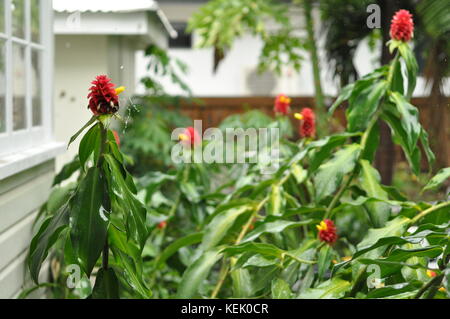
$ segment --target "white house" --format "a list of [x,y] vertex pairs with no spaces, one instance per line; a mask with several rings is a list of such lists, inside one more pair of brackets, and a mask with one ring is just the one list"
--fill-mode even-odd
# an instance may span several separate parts
[[[77,148],[76,144],[66,153],[67,141],[92,114],[86,109],[88,88],[96,75],[107,74],[119,84],[128,86],[128,95],[134,94],[135,64],[135,51],[150,43],[156,43],[164,47],[175,33],[155,1],[81,0],[74,1],[54,0],[54,11],[51,0],[0,0],[0,299],[17,297],[28,282],[25,264],[32,233],[32,226],[39,208],[48,197],[55,172],[56,156],[62,156],[60,160],[71,159]],[[43,270],[42,276],[46,276],[48,272]],[[42,292],[38,291],[34,296],[38,296]]]
[[[172,24],[181,35],[169,45],[169,53],[187,64],[189,72],[185,78],[196,97],[226,97],[259,96],[272,96],[282,92],[292,96],[314,96],[314,84],[309,54],[305,56],[300,73],[286,66],[280,76],[268,73],[262,76],[256,76],[259,55],[263,44],[261,39],[249,35],[245,35],[236,41],[220,65],[216,73],[213,73],[213,49],[199,49],[194,47],[198,36],[182,34],[189,18],[208,0],[159,0],[160,6]],[[338,88],[327,65],[327,59],[324,51],[320,46],[322,42],[319,13],[316,9],[314,13],[316,37],[319,41],[319,56],[321,65],[321,77],[325,94],[332,96],[336,95]],[[360,43],[355,56],[355,63],[359,74],[363,75],[373,70],[378,60],[379,49],[371,51],[367,43]],[[304,20],[301,10],[295,9],[290,13],[299,35],[304,35]],[[137,58],[137,73],[138,79],[143,75],[147,61],[141,51]],[[429,88],[425,87],[425,81],[419,77],[414,96],[423,96],[428,94]],[[178,94],[183,92],[168,80],[164,82],[169,93]],[[140,94],[146,91],[142,85],[137,87]],[[446,85],[446,93],[450,95],[450,85]]]
[[[163,48],[167,47],[169,37],[175,37],[176,33],[155,0],[134,0],[130,1],[114,0],[79,0],[75,1],[59,0],[54,0],[53,4],[55,12],[54,28],[55,36],[55,85],[54,89],[55,99],[55,135],[58,141],[67,141],[79,127],[89,119],[92,114],[86,109],[88,88],[96,75],[105,74],[112,78],[115,84],[125,86],[127,89],[121,97],[123,106],[127,103],[127,99],[135,93],[136,68],[135,59],[136,51],[145,49],[148,44],[153,43]],[[74,144],[70,149],[57,159],[57,169],[73,158],[77,151],[78,144]]]

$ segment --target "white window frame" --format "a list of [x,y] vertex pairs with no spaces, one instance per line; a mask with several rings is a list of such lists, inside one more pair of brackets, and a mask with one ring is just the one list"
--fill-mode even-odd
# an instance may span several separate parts
[[[53,14],[52,0],[25,0],[25,39],[15,38],[12,34],[12,19],[11,8],[12,0],[0,0],[4,2],[5,33],[0,33],[0,38],[5,44],[5,66],[6,92],[5,96],[6,130],[0,134],[0,181],[10,176],[54,158],[65,150],[65,144],[55,142],[53,136],[53,89],[54,55]],[[13,43],[25,45],[26,68],[26,97],[25,101],[26,113],[26,128],[19,131],[13,131]],[[41,98],[41,126],[32,127],[32,68],[31,57],[32,49],[41,51],[41,72],[40,76]],[[31,1],[40,1],[40,43],[32,43],[31,26]]]
[[[25,39],[16,38],[12,34],[12,17],[11,10],[12,0],[0,0],[4,1],[5,25],[5,33],[0,33],[0,39],[5,43],[5,68],[6,90],[5,112],[6,114],[6,131],[0,134],[0,157],[25,150],[49,142],[52,138],[52,96],[53,54],[53,33],[52,18],[53,12],[51,0],[24,0],[25,6]],[[13,44],[18,44],[24,46],[25,50],[25,79],[27,96],[25,100],[26,114],[26,128],[21,130],[13,131],[13,58]],[[41,126],[32,127],[32,102],[31,98],[32,80],[32,72],[31,58],[32,50],[36,50],[40,51],[42,64],[40,78],[41,100]],[[31,39],[31,1],[40,1],[40,43],[34,43]]]

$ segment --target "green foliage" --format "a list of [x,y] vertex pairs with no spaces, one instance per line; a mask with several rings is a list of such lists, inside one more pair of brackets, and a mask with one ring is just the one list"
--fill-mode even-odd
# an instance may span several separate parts
[[[392,130],[394,141],[401,146],[414,174],[420,173],[421,144],[430,163],[435,158],[428,146],[427,136],[418,119],[418,111],[409,101],[408,96],[417,76],[414,58],[407,43],[391,42],[391,50],[397,50],[397,55],[390,65],[378,69],[344,88],[330,113],[348,99],[346,131],[316,140],[306,139],[292,143],[287,117],[272,118],[256,110],[229,117],[221,124],[221,128],[281,128],[280,154],[275,172],[262,175],[260,163],[224,164],[183,163],[177,165],[149,164],[144,157],[168,152],[173,144],[168,133],[179,119],[174,113],[164,111],[158,115],[164,124],[157,135],[158,116],[135,116],[120,151],[102,118],[96,118],[81,131],[87,130],[80,145],[79,156],[56,176],[52,195],[41,211],[41,216],[47,216],[31,244],[29,266],[32,276],[36,282],[43,261],[51,252],[66,264],[79,264],[83,270],[85,283],[91,273],[97,278],[94,287],[65,294],[82,298],[412,298],[448,298],[448,293],[439,288],[449,286],[449,239],[450,201],[411,201],[394,187],[382,185],[372,160],[378,145],[379,121],[385,121]],[[325,219],[333,220],[339,236],[335,243],[324,242],[316,226]],[[434,190],[450,176],[446,168],[431,179],[424,190]],[[138,163],[140,176],[135,182],[124,164],[137,171],[122,152],[127,148]],[[137,142],[158,145],[139,154]],[[78,170],[78,181],[65,185],[60,185]],[[109,251],[107,262],[98,260],[102,251]],[[431,267],[437,276],[431,278],[426,274]],[[208,147],[212,140],[196,147]]]
[[[148,231],[145,223],[146,209],[136,196],[136,188],[123,163],[123,156],[119,150],[112,133],[108,128],[110,116],[99,116],[92,119],[72,138],[71,142],[91,125],[81,142],[78,157],[64,167],[61,173],[56,176],[54,184],[58,185],[74,174],[77,167],[81,170],[76,185],[56,186],[51,197],[41,210],[41,216],[48,216],[33,239],[30,248],[28,264],[33,280],[38,284],[40,267],[55,244],[64,246],[64,264],[77,268],[88,278],[99,263],[100,255],[103,255],[100,269],[95,271],[96,281],[93,290],[82,293],[94,298],[115,298],[119,296],[119,280],[121,289],[134,291],[144,297],[150,296],[148,289],[143,281],[142,274],[136,270],[143,267],[140,253],[147,238]],[[109,267],[110,249],[114,252],[114,257],[120,256],[117,271]],[[134,259],[129,257],[134,255],[127,249],[123,249],[129,246],[136,247]],[[115,238],[123,236],[123,240],[118,242]]]
[[[300,68],[300,63],[303,59],[302,52],[305,48],[305,41],[293,34],[294,30],[288,15],[288,6],[273,0],[236,0],[230,1],[214,0],[209,2],[193,15],[189,22],[188,31],[197,33],[200,39],[196,46],[200,48],[214,47],[216,51],[224,53],[230,48],[236,39],[247,33],[262,38],[264,45],[260,57],[259,66],[260,70],[273,69],[280,73],[283,66],[290,65],[297,70]],[[270,27],[271,22],[276,25],[276,30]]]

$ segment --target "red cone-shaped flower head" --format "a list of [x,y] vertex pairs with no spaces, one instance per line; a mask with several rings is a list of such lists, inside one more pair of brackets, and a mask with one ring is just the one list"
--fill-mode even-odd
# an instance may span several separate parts
[[390,34],[391,38],[397,40],[401,41],[406,42],[410,41],[413,36],[414,28],[414,23],[412,18],[412,14],[407,10],[402,9],[396,12],[392,20],[390,30]]
[[334,225],[333,221],[332,221],[328,219],[324,219],[320,224],[316,226],[319,231],[318,235],[320,240],[329,244],[333,244],[337,239],[338,238],[335,225]]
[[277,96],[275,101],[274,110],[275,113],[280,114],[286,115],[289,113],[291,100],[290,98],[283,94],[281,94]]
[[301,137],[306,138],[311,138],[315,137],[316,132],[315,119],[315,114],[312,109],[308,108],[304,108],[301,112],[300,114],[296,114],[296,118],[301,120],[300,129],[300,133]]
[[187,127],[182,134],[179,135],[179,138],[186,147],[196,146],[201,143],[201,137],[197,131],[194,127]]
[[88,96],[89,102],[89,109],[96,115],[112,114],[117,112],[119,108],[119,98],[118,94],[114,88],[115,84],[111,83],[111,79],[104,75],[100,75],[92,82],[93,86],[89,90],[90,92]]

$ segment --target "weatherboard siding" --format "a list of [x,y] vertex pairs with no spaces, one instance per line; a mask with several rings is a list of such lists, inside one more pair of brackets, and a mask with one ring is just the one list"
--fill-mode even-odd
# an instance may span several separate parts
[[[38,209],[47,198],[49,194],[54,174],[54,160],[52,160],[0,181],[0,297],[1,299],[18,297],[24,287],[30,287],[31,285],[28,272],[26,270],[26,261],[29,245],[33,235],[37,230],[33,228],[34,221],[36,217]],[[40,298],[43,293],[42,289],[31,295],[34,298]],[[41,275],[43,280],[47,277],[48,267],[44,267]]]

